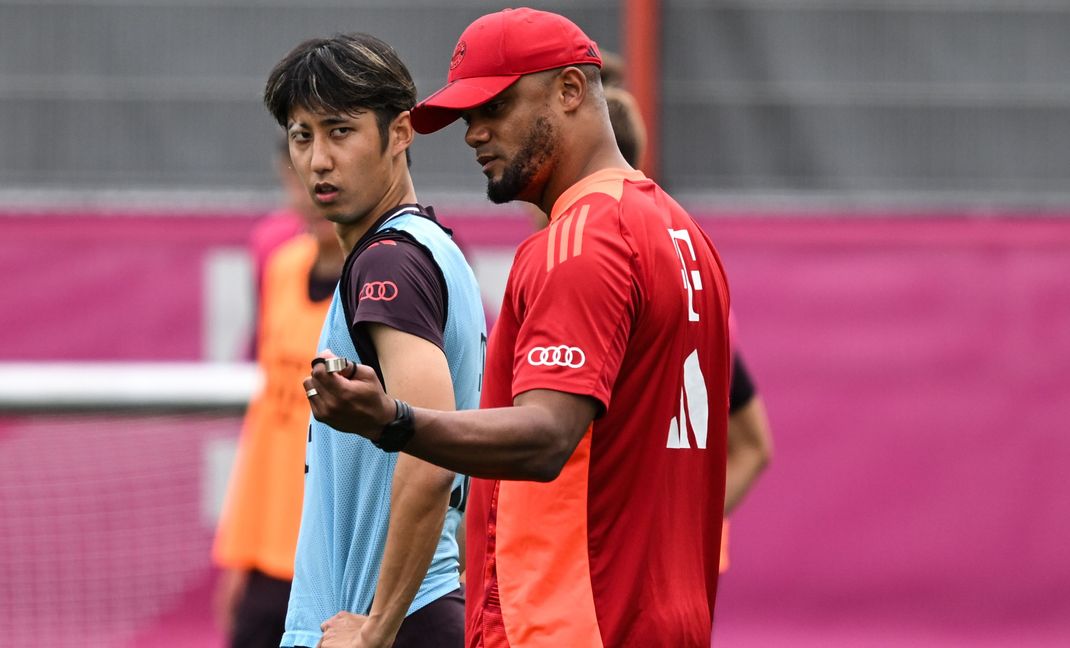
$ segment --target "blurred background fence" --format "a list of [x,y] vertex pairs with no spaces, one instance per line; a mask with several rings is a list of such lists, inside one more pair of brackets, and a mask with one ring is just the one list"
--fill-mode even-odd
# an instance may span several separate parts
[[[674,192],[724,198],[725,193],[756,197],[792,192],[818,197],[990,202],[1065,203],[1070,165],[1070,38],[1070,4],[1056,0],[668,0],[660,3],[661,47],[658,64],[662,85],[659,149],[665,185]],[[422,97],[442,82],[456,37],[473,18],[502,7],[489,0],[229,0],[0,0],[0,121],[13,125],[0,149],[0,184],[13,200],[27,200],[25,191],[200,190],[249,197],[274,187],[267,165],[275,126],[258,101],[268,70],[298,40],[345,30],[371,31],[395,45],[411,68]],[[423,193],[479,194],[481,181],[456,127],[418,140],[415,150],[415,178]],[[571,16],[607,50],[628,53],[619,30],[626,3],[601,0],[536,3]]]
[[[724,646],[848,646],[1063,645],[1070,634],[1070,487],[1063,467],[1070,449],[1070,37],[1070,3],[1053,0],[727,0],[660,2],[659,180],[689,207],[717,243],[729,270],[742,347],[768,406],[777,445],[775,460],[733,521],[733,567],[723,579],[716,625]],[[248,233],[279,198],[270,166],[277,128],[258,101],[269,68],[300,39],[342,31],[370,31],[395,45],[412,69],[421,97],[441,84],[456,37],[471,20],[502,5],[481,0],[405,1],[0,0],[0,270],[0,363],[189,362],[213,365],[245,359],[253,319]],[[12,409],[0,415],[0,624],[20,645],[219,646],[210,614],[212,512],[239,423],[238,410],[131,412],[113,402],[105,412]],[[496,309],[515,245],[531,231],[521,211],[486,204],[480,175],[457,125],[415,142],[413,174],[422,199],[435,205],[469,252],[490,309]],[[630,3],[583,1],[532,3],[571,16],[607,50],[628,53],[620,27]],[[0,371],[0,400],[26,386],[18,371]]]

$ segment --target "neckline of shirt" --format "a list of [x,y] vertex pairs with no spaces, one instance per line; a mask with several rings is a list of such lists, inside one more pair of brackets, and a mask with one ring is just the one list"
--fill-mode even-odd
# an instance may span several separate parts
[[611,167],[597,171],[583,178],[574,184],[558,197],[552,208],[549,220],[552,222],[558,218],[574,203],[585,194],[588,188],[592,185],[600,182],[616,180],[625,180],[638,181],[646,178],[642,171],[628,168]]

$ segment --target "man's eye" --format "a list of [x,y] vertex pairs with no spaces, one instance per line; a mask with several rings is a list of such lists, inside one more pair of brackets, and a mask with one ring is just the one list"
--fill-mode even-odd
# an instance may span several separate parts
[[291,140],[295,142],[305,142],[309,140],[309,134],[305,132],[296,131],[298,132],[292,132],[290,136]]
[[338,127],[331,130],[332,136],[345,136],[353,130],[348,127]]

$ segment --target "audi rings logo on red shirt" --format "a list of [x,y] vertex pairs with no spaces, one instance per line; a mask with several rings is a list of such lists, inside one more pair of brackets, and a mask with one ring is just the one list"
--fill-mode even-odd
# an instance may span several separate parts
[[398,289],[395,283],[391,281],[374,281],[365,283],[361,290],[359,300],[384,301],[392,301],[398,296]]
[[535,347],[530,350],[527,356],[527,360],[531,366],[557,366],[569,368],[579,368],[583,366],[586,360],[584,352],[580,348],[564,345],[545,347]]

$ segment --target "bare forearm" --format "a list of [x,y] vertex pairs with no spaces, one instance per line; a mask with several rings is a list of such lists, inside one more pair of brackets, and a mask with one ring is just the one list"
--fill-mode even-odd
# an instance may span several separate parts
[[[440,538],[454,477],[453,473],[409,456],[398,456],[391,485],[391,505],[387,533],[376,590],[364,635],[373,640],[371,645],[391,645],[420,586],[425,578]],[[385,383],[391,386],[392,395],[421,405],[450,410],[455,402],[447,361],[441,351],[428,341],[380,324],[368,327],[378,352]]]
[[761,457],[754,454],[747,454],[730,461],[727,466],[725,498],[725,516],[729,515],[742,500],[765,466],[765,462]]
[[389,526],[373,604],[368,621],[375,624],[385,636],[392,637],[396,634],[426,574],[435,552],[440,537],[449,500],[453,474],[410,457],[401,456],[399,460],[392,487]]
[[725,514],[728,515],[741,501],[771,459],[773,448],[772,438],[763,402],[759,396],[755,396],[750,402],[728,419],[728,449],[725,500]]
[[[483,478],[546,481],[555,479],[598,413],[601,404],[592,397],[546,389],[534,389],[517,396],[512,407],[482,410],[442,411],[442,405],[408,400],[404,389],[391,390],[391,394],[416,406],[430,405],[431,408],[414,407],[415,434],[403,447],[403,452],[449,470]],[[394,399],[386,395],[370,366],[357,365],[349,375],[327,372],[321,363],[304,382],[304,388],[318,394],[310,400],[313,416],[337,430],[359,434],[373,441],[379,440],[384,426],[397,415]]]
[[454,471],[482,478],[547,481],[555,478],[582,436],[562,435],[555,427],[561,424],[545,409],[537,406],[515,406],[506,408],[445,412],[423,409],[415,409],[416,432],[403,451],[409,454]]

